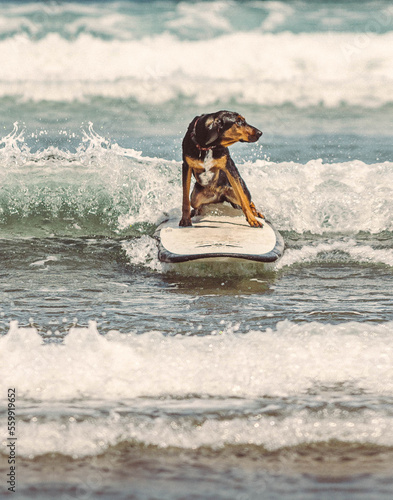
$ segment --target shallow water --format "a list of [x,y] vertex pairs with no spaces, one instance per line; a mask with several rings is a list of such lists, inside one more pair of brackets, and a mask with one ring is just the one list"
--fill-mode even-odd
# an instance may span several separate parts
[[[191,499],[387,499],[392,497],[393,299],[392,155],[392,9],[389,2],[139,2],[1,3],[0,50],[4,56],[0,78],[0,297],[0,493],[7,494],[8,453],[7,390],[16,387],[17,443],[16,498]],[[258,206],[283,235],[287,249],[275,266],[249,264],[222,266],[193,265],[173,268],[159,262],[154,231],[168,217],[180,218],[181,182],[181,139],[194,115],[220,109],[235,109],[265,133],[256,144],[235,144],[230,151]]]

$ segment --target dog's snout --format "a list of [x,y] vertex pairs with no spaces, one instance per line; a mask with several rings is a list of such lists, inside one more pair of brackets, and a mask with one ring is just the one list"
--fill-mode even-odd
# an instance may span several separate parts
[[247,142],[256,142],[262,135],[262,131],[254,127],[252,127],[252,131],[249,134]]

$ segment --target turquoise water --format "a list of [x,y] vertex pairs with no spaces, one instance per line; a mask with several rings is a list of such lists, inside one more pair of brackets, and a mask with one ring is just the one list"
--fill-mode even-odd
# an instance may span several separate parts
[[[392,147],[393,10],[389,2],[215,1],[190,2],[0,2],[0,256],[0,492],[7,493],[7,389],[17,388],[17,498],[194,499],[387,499],[392,497],[393,299]],[[221,109],[236,110],[264,132],[257,144],[235,144],[230,151],[257,204],[282,234],[287,245],[284,256],[273,269],[231,267],[219,271],[193,267],[179,274],[159,263],[154,230],[165,217],[181,217],[181,139],[194,115]]]

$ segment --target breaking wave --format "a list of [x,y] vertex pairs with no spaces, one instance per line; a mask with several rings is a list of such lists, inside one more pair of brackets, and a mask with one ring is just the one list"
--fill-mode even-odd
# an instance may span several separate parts
[[[119,146],[98,135],[90,124],[75,152],[66,151],[53,147],[35,152],[25,144],[22,131],[15,126],[14,131],[2,139],[0,145],[0,178],[2,185],[0,196],[0,227],[4,232],[9,225],[29,221],[24,230],[29,232],[29,226],[46,224],[49,234],[56,231],[56,224],[60,233],[67,227],[74,235],[93,234],[104,230],[120,236],[132,226],[138,228],[138,234],[151,234],[152,228],[169,215],[180,217],[181,183],[181,162],[143,156],[141,152]],[[256,203],[279,230],[300,234],[357,236],[360,232],[375,235],[393,231],[392,162],[370,164],[357,160],[341,163],[325,163],[320,160],[313,160],[303,164],[292,162],[276,163],[259,159],[238,165]]]
[[[12,386],[18,387],[19,418],[18,431],[19,453],[29,457],[54,452],[75,456],[96,455],[121,442],[162,447],[198,448],[204,446],[218,448],[228,445],[251,444],[269,449],[330,440],[393,446],[392,416],[388,406],[393,396],[392,362],[389,353],[392,348],[392,324],[350,323],[333,325],[318,323],[297,324],[286,320],[277,324],[275,329],[237,333],[234,325],[223,325],[222,332],[203,332],[199,335],[166,336],[159,332],[122,334],[114,330],[105,336],[99,334],[93,321],[88,328],[71,328],[62,345],[51,343],[44,345],[42,339],[33,328],[20,328],[14,321],[8,334],[0,338],[0,391]],[[51,404],[51,415],[33,409],[37,401]],[[378,394],[378,398],[368,398],[369,394]],[[102,410],[95,409],[98,400]]]
[[368,108],[381,107],[393,102],[391,91],[393,76],[393,66],[389,47],[393,44],[393,34],[389,32],[381,34],[368,34],[359,42],[359,36],[352,33],[262,33],[251,31],[224,33],[212,39],[184,40],[170,33],[148,35],[141,39],[124,40],[99,38],[85,32],[70,40],[64,38],[58,33],[49,33],[41,39],[33,40],[18,34],[0,41],[0,52],[7,55],[3,61],[0,82],[0,97],[11,97],[24,101],[52,101],[59,102],[84,101],[97,96],[114,99],[131,99],[143,104],[157,105],[180,100],[202,106],[227,104],[273,106],[289,104],[302,108],[321,105],[331,108],[347,105]]

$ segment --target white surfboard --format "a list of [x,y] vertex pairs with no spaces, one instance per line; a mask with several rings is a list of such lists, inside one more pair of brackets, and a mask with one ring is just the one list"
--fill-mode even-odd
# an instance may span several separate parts
[[256,228],[249,226],[244,216],[209,215],[193,218],[191,227],[179,227],[178,219],[165,222],[159,226],[156,233],[159,241],[159,258],[160,262],[173,263],[185,262],[200,259],[217,259],[224,260],[236,258],[262,262],[274,262],[282,256],[284,249],[284,243],[282,237],[270,222],[263,220],[263,228]]

